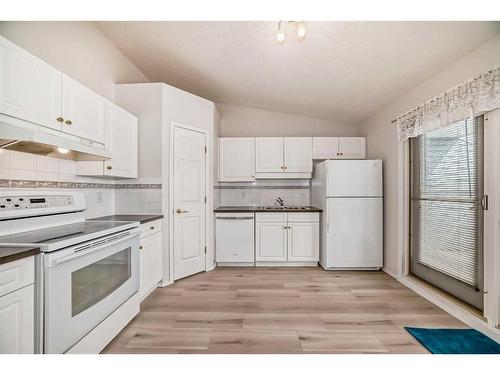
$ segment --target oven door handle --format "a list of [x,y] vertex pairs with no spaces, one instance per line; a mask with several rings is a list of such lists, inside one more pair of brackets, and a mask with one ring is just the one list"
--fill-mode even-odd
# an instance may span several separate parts
[[124,237],[120,237],[115,240],[108,242],[103,243],[97,246],[75,252],[49,261],[48,267],[50,267],[64,263],[69,261],[98,251],[106,247],[117,244],[121,242],[127,241],[136,236],[140,233],[140,229],[133,229],[127,232],[130,233]]

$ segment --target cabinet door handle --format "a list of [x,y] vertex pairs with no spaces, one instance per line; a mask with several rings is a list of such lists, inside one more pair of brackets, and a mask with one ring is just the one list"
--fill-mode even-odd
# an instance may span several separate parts
[[64,119],[62,117],[58,117],[56,120],[59,122],[62,122],[60,123],[64,122]]
[[152,226],[151,225],[150,230],[154,230],[155,228],[156,227]]
[[110,166],[109,164],[106,168],[109,170],[113,169],[112,168],[111,164]]
[[68,120],[67,121],[66,119],[65,124],[70,125],[72,125],[72,121]]
[[142,244],[141,246],[140,244],[139,249],[142,250],[143,248]]

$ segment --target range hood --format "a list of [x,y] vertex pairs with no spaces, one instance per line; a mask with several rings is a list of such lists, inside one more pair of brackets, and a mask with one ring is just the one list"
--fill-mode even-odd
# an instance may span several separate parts
[[105,160],[110,158],[110,153],[104,150],[104,145],[63,133],[59,131],[50,129],[14,118],[8,116],[0,115],[0,148],[17,151],[74,160]]

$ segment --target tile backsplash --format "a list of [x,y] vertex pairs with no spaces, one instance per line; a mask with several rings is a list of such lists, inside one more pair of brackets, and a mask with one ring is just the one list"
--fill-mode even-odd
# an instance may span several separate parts
[[134,214],[138,213],[145,214],[160,214],[162,211],[162,201],[161,178],[142,178],[130,180],[117,181],[115,185],[115,214]]
[[120,214],[133,213],[161,213],[161,179],[147,180],[116,180],[104,177],[85,177],[76,175],[76,161],[0,149],[0,189],[4,189],[24,191],[28,189],[36,189],[42,191],[65,191],[77,189],[84,194],[87,204],[86,216],[89,218],[108,215],[116,213]]
[[310,205],[310,180],[306,179],[298,180],[259,180],[249,183],[225,183],[219,182],[214,186],[215,202],[215,206],[232,206],[273,205],[276,198],[280,197],[284,200],[285,205],[300,206]]

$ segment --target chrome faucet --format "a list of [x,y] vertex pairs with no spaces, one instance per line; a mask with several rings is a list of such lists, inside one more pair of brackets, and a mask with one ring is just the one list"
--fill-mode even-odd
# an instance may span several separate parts
[[280,197],[278,196],[275,200],[275,205],[276,203],[280,206],[284,206],[284,200]]

